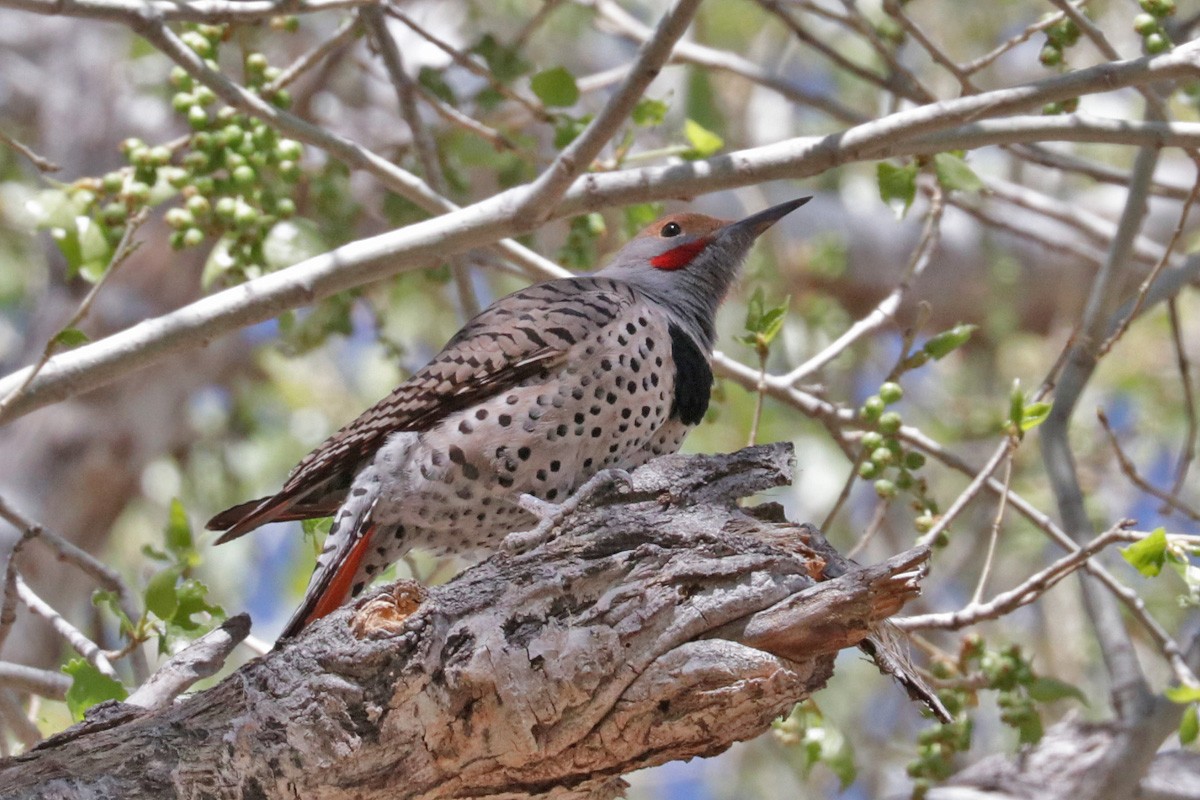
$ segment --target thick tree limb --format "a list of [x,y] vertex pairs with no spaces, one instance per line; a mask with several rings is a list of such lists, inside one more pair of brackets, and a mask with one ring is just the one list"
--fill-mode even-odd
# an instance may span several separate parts
[[809,526],[769,521],[735,506],[737,498],[790,480],[791,446],[774,444],[725,456],[661,458],[635,472],[629,492],[601,491],[565,519],[559,536],[523,554],[501,552],[443,586],[426,591],[402,582],[353,609],[341,610],[209,690],[152,713],[117,703],[98,708],[87,722],[0,766],[0,782],[9,797],[244,797],[267,798],[616,797],[627,771],[670,760],[715,753],[766,730],[771,721],[829,680],[836,651],[859,642],[915,593],[928,551],[916,550],[867,569],[848,564]]

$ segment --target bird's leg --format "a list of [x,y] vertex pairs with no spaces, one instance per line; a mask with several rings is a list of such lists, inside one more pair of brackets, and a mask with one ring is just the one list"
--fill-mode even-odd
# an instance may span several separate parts
[[506,551],[517,553],[531,549],[549,540],[554,529],[581,505],[603,490],[613,486],[627,491],[632,488],[632,479],[627,471],[620,469],[604,469],[595,474],[560,505],[546,501],[529,494],[521,494],[517,499],[517,505],[538,518],[538,524],[532,530],[512,532],[505,537],[501,545]]

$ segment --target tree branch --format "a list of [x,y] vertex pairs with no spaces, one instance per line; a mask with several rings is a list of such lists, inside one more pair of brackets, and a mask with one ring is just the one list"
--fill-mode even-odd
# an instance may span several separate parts
[[94,709],[88,720],[19,757],[0,763],[0,781],[10,797],[186,797],[238,785],[241,795],[267,798],[616,797],[625,772],[670,760],[715,753],[767,729],[772,720],[828,681],[837,650],[860,642],[871,628],[916,594],[927,550],[914,551],[865,569],[846,563],[812,527],[767,521],[736,506],[737,498],[790,480],[791,445],[772,445],[721,456],[663,457],[634,472],[628,492],[600,491],[564,520],[558,537],[524,554],[501,552],[443,586],[424,591],[404,582],[327,618],[211,689],[152,712],[114,703]]

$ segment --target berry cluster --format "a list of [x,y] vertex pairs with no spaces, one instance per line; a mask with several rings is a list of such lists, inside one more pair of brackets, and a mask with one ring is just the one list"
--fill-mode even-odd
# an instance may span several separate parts
[[880,386],[878,393],[866,399],[860,411],[860,418],[874,424],[874,429],[866,432],[862,437],[863,457],[858,469],[858,475],[865,480],[874,480],[875,494],[884,499],[891,499],[901,491],[911,492],[916,499],[915,505],[920,514],[914,523],[920,532],[928,531],[934,525],[934,516],[938,511],[936,503],[926,495],[926,480],[913,474],[925,464],[925,456],[918,452],[905,449],[897,436],[903,424],[901,415],[897,411],[885,409],[903,399],[903,388],[897,383],[889,381]]
[[1172,47],[1172,43],[1161,21],[1176,12],[1176,0],[1139,0],[1143,13],[1139,14],[1134,18],[1133,27],[1136,32],[1143,37],[1143,45],[1147,54],[1156,54],[1165,52]]
[[[265,270],[263,243],[274,224],[297,213],[291,194],[301,173],[302,144],[279,136],[273,128],[230,107],[216,108],[219,99],[211,89],[198,83],[180,67],[173,68],[169,79],[176,92],[171,100],[174,110],[185,117],[193,133],[169,145],[150,145],[138,138],[126,139],[120,147],[128,165],[97,178],[88,178],[77,182],[69,189],[82,214],[91,216],[111,249],[119,242],[129,218],[143,208],[161,203],[178,193],[183,203],[167,211],[163,218],[173,230],[169,241],[176,249],[201,245],[209,235],[219,239],[226,255],[223,269],[238,277],[253,277]],[[272,87],[281,71],[268,65],[264,54],[252,51],[243,57],[245,87],[283,109],[292,102],[286,90]],[[216,71],[218,49],[227,34],[227,26],[198,25],[182,33],[181,39]]]

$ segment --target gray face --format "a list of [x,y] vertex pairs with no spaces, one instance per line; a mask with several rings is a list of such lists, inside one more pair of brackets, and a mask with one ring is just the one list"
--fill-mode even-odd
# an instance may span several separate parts
[[809,200],[803,198],[778,205],[736,222],[690,213],[670,215],[648,226],[616,254],[600,274],[631,284],[662,305],[703,348],[712,350],[716,312],[737,276],[747,253],[757,237],[776,221]]

